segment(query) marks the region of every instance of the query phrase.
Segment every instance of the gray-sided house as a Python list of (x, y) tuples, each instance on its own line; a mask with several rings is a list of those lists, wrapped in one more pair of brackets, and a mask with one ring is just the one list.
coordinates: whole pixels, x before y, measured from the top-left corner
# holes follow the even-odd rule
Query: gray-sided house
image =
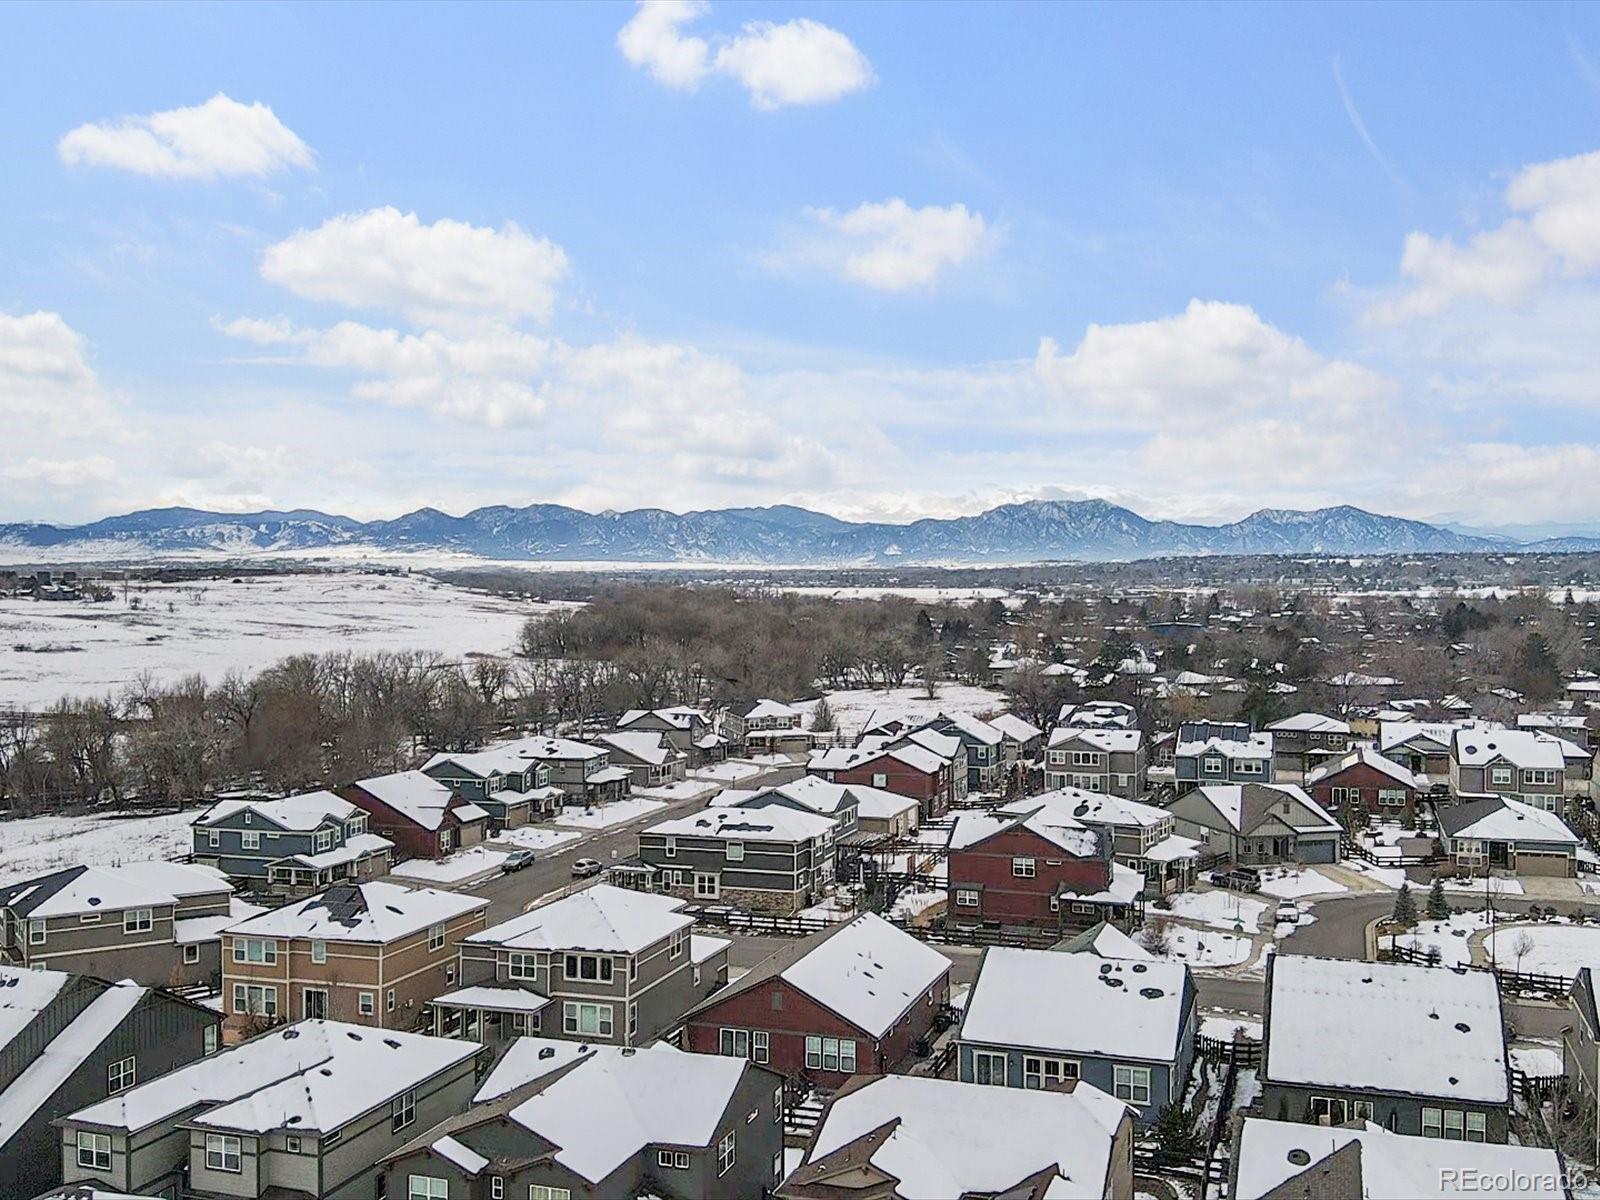
[(1450, 775), (1451, 747), (1458, 725), (1446, 722), (1420, 722), (1412, 720), (1383, 720), (1379, 722), (1377, 747), (1380, 754), (1396, 762), (1418, 776), (1424, 777), (1430, 785), (1442, 785), (1448, 782)]
[(1045, 739), (1043, 731), (1015, 714), (1005, 713), (992, 718), (988, 724), (1002, 733), (1002, 777), (1007, 787), (1029, 764), (1041, 758)]
[(648, 710), (631, 710), (624, 712), (617, 722), (618, 730), (633, 732), (662, 732), (676, 749), (686, 756), (690, 767), (695, 767), (725, 757), (726, 742), (716, 732), (711, 714), (691, 706), (673, 706)]
[(1025, 815), (1044, 807), (1104, 833), (1111, 843), (1114, 861), (1141, 873), (1147, 881), (1147, 894), (1154, 896), (1186, 889), (1192, 880), (1200, 843), (1176, 833), (1176, 819), (1170, 810), (1105, 793), (1065, 788), (1011, 802), (995, 811), (1004, 815)]
[(547, 762), (530, 756), (521, 742), (512, 742), (473, 752), (435, 754), (421, 769), (432, 778), (444, 784), (466, 801), (477, 805), (488, 813), (491, 831), (522, 826), (538, 818), (550, 816), (559, 810), (564, 794), (551, 784), (551, 768)]
[[(691, 1007), (727, 979), (727, 942), (720, 939), (691, 939), (692, 916), (684, 912), (683, 900), (600, 884), (519, 915), (462, 940), (459, 977), (464, 992), (442, 996), (434, 1002), (436, 1029), (443, 1034), (475, 1038), (496, 1045), (527, 1033), (628, 1046), (644, 1045), (677, 1026)], [(548, 1002), (534, 1006), (530, 994)]]
[(1561, 739), (1539, 731), (1464, 729), (1456, 731), (1450, 750), (1450, 789), (1459, 802), (1493, 795), (1556, 813), (1566, 810), (1566, 757)]
[(1127, 1105), (1084, 1082), (1060, 1091), (988, 1090), (968, 1083), (902, 1075), (891, 1075), (849, 1083), (830, 1098), (797, 1166), (776, 1193), (785, 1200), (834, 1200), (853, 1195), (889, 1200), (998, 1197), (1032, 1200), (1063, 1197), (1133, 1200), (1133, 1120)]
[(665, 733), (645, 730), (628, 730), (594, 735), (595, 743), (605, 747), (613, 764), (627, 768), (630, 774), (632, 788), (660, 788), (686, 779), (689, 758), (687, 753), (676, 748)]
[(725, 789), (710, 800), (711, 807), (757, 809), (774, 805), (801, 812), (807, 812), (832, 819), (836, 824), (835, 837), (842, 840), (856, 834), (859, 828), (859, 793), (875, 791), (869, 788), (834, 783), (817, 776), (808, 775), (786, 783), (754, 790)]
[(965, 1008), (958, 1037), (958, 1077), (965, 1082), (1008, 1087), (1053, 1090), (1083, 1080), (1129, 1104), (1140, 1123), (1152, 1123), (1167, 1104), (1182, 1100), (1193, 1061), (1198, 1008), (1195, 988), (1187, 966), (1181, 963), (1108, 959), (1095, 954), (993, 947), (985, 950)]
[(805, 708), (764, 697), (756, 701), (737, 721), (729, 722), (727, 726), (730, 737), (738, 737), (737, 747), (748, 753), (803, 753), (810, 750), (817, 736), (803, 727), (809, 712)]
[(1180, 726), (1174, 753), (1174, 767), (1176, 786), (1179, 792), (1207, 784), (1252, 783), (1272, 783), (1274, 779), (1274, 741), (1271, 732), (1252, 732), (1248, 724), (1220, 722), (1186, 722)]
[(1600, 1144), (1600, 1003), (1595, 969), (1582, 965), (1577, 971), (1566, 1001), (1569, 1020), (1562, 1034), (1562, 1061), (1569, 1094), (1581, 1103), (1591, 1123), (1589, 1138)]
[(1004, 733), (989, 722), (968, 714), (940, 714), (925, 726), (937, 732), (958, 738), (966, 753), (966, 791), (971, 792), (995, 792), (1003, 790), (1005, 781), (1004, 768)]
[(388, 1196), (400, 1200), (488, 1200), (495, 1197), (538, 1200), (608, 1200), (644, 1196), (670, 1200), (738, 1200), (769, 1195), (783, 1176), (783, 1091), (780, 1077), (748, 1061), (683, 1052), (663, 1043), (638, 1050), (526, 1038), (517, 1042), (486, 1079), (468, 1108), (416, 1137), (387, 1158)]
[(1340, 757), (1350, 747), (1351, 729), (1347, 721), (1306, 710), (1265, 725), (1265, 731), (1272, 734), (1275, 778), (1288, 782), (1302, 780), (1310, 772), (1330, 759)]
[(688, 898), (738, 904), (753, 910), (790, 915), (811, 904), (835, 875), (836, 821), (813, 813), (771, 805), (761, 808), (717, 807), (650, 826), (640, 833), (639, 859), (656, 870), (655, 889)]
[(17, 971), (0, 967), (0, 1177), (6, 1197), (28, 1196), (62, 1180), (59, 1135), (52, 1122), (72, 1111), (198, 1059), (218, 1046), (220, 1016), (209, 1009), (158, 989), (47, 970)]
[(1333, 863), (1339, 861), (1342, 829), (1337, 820), (1317, 804), (1300, 786), (1291, 784), (1203, 785), (1178, 796), (1170, 805), (1179, 835), (1200, 841), (1204, 852), (1226, 854), (1231, 861), (1244, 865), (1271, 865), (1291, 863)]
[(1135, 729), (1108, 729), (1058, 727), (1051, 733), (1045, 756), (1045, 785), (1050, 789), (1070, 788), (1107, 793), (1133, 800), (1142, 795), (1148, 787), (1145, 744), (1142, 732)]
[(473, 1093), (476, 1060), (484, 1051), (474, 1043), (324, 1021), (307, 1021), (279, 1028), (79, 1110), (59, 1121), (63, 1175), (67, 1182), (92, 1182), (114, 1191), (213, 1200), (267, 1200), (300, 1196), (363, 1200), (376, 1196), (381, 1160), (421, 1131), (464, 1109)]
[(0, 889), (0, 937), (7, 965), (66, 971), (82, 971), (153, 986), (214, 985), (220, 973), (220, 929), (233, 919), (259, 910), (234, 901), (232, 883), (220, 870), (202, 865), (149, 860), (110, 867), (72, 867)]
[(1461, 874), (1479, 875), (1496, 869), (1527, 875), (1573, 877), (1576, 873), (1576, 855), (1582, 840), (1554, 813), (1513, 800), (1495, 796), (1439, 808), (1437, 815), (1442, 849)]
[(328, 791), (315, 791), (276, 800), (232, 799), (219, 801), (194, 820), (193, 849), (195, 861), (217, 867), (249, 889), (288, 896), (308, 895), (338, 880), (362, 881), (389, 873), (394, 843), (370, 830), (367, 812)]
[(1260, 1110), (1269, 1119), (1331, 1125), (1368, 1120), (1394, 1133), (1461, 1141), (1505, 1143), (1512, 1100), (1504, 1020), (1497, 981), (1490, 971), (1291, 955), (1269, 957)]
[(523, 739), (515, 743), (519, 750), (549, 767), (551, 785), (562, 790), (564, 805), (587, 806), (612, 802), (629, 794), (632, 775), (628, 768), (611, 762), (609, 750), (603, 746), (567, 738), (537, 737)]

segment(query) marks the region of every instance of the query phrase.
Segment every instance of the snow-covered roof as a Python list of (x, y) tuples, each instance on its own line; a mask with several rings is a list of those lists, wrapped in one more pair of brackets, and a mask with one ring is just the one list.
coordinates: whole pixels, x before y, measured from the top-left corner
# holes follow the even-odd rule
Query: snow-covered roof
[(1114, 1139), (1128, 1111), (1124, 1103), (1081, 1081), (1070, 1092), (1000, 1088), (906, 1075), (887, 1075), (836, 1094), (825, 1111), (804, 1159), (789, 1181), (796, 1188), (829, 1171), (814, 1164), (871, 1134), (888, 1131), (866, 1157), (872, 1166), (895, 1180), (893, 1194), (906, 1200), (947, 1200), (959, 1196), (1009, 1193), (1024, 1181), (1049, 1171), (1053, 1173), (1042, 1194), (1049, 1200), (1096, 1200), (1105, 1194)]
[(48, 970), (32, 971), (0, 967), (0, 1048), (5, 1047), (45, 1009), (71, 980), (72, 976), (66, 973)]
[(1174, 752), (1176, 757), (1200, 757), (1210, 753), (1219, 753), (1231, 759), (1271, 759), (1273, 751), (1273, 736), (1267, 732), (1253, 733), (1247, 740), (1212, 737), (1178, 742)]
[(593, 1048), (590, 1044), (574, 1041), (525, 1036), (514, 1040), (504, 1051), (473, 1097), (473, 1104), (481, 1104), (498, 1098), (588, 1056)]
[(1111, 879), (1105, 888), (1093, 891), (1063, 886), (1058, 889), (1058, 895), (1069, 897), (1073, 901), (1101, 904), (1130, 905), (1143, 891), (1145, 880), (1143, 873), (1113, 861), (1110, 865)]
[(479, 985), (461, 988), (439, 996), (432, 1002), (437, 1005), (467, 1008), (479, 1008), (492, 1011), (534, 1013), (540, 1011), (551, 1003), (550, 999), (538, 993), (520, 988)]
[(908, 1008), (925, 997), (936, 982), (950, 972), (951, 961), (936, 950), (872, 913), (858, 917), (781, 971), (781, 978), (873, 1037), (882, 1038)]
[(1424, 789), (1426, 784), (1407, 769), (1369, 746), (1362, 745), (1335, 760), (1329, 761), (1311, 771), (1306, 779), (1306, 784), (1310, 785), (1360, 765), (1382, 773), (1404, 787), (1414, 789)]
[(77, 867), (0, 890), (0, 907), (11, 907), (31, 917), (43, 918), (176, 904), (183, 897), (232, 893), (232, 886), (223, 872), (209, 866), (150, 860), (105, 867)]
[(1098, 857), (1101, 841), (1098, 833), (1072, 818), (1041, 807), (1025, 816), (984, 812), (958, 812), (950, 837), (949, 847), (952, 852), (968, 849), (1000, 833), (1016, 828), (1024, 828), (1077, 857)]
[(642, 831), (647, 834), (732, 840), (799, 842), (822, 837), (835, 830), (836, 823), (832, 818), (775, 805), (758, 808), (725, 807), (710, 809), (653, 825)]
[(367, 833), (348, 837), (343, 845), (318, 853), (293, 855), (276, 861), (268, 865), (295, 864), (317, 869), (334, 868), (392, 848), (394, 843), (389, 839), (377, 834)]
[(1008, 814), (1024, 814), (1044, 807), (1058, 815), (1068, 817), (1087, 825), (1113, 825), (1153, 827), (1172, 819), (1172, 814), (1166, 809), (1113, 795), (1069, 787), (1014, 800), (996, 811)]
[(1113, 727), (1130, 728), (1137, 724), (1137, 715), (1131, 706), (1115, 701), (1095, 701), (1078, 705), (1064, 704), (1060, 710), (1057, 719), (1059, 724), (1082, 727)]
[(195, 1125), (260, 1133), (276, 1130), (325, 1132), (342, 1127), (349, 1121), (481, 1051), (476, 1043), (328, 1021), (308, 1020), (263, 1033), (232, 1048), (201, 1059), (71, 1114), (74, 1121), (132, 1131), (178, 1117), (199, 1106), (203, 1111), (190, 1118)]
[(807, 775), (791, 782), (758, 789), (725, 789), (711, 800), (711, 806), (723, 808), (752, 806), (751, 802), (761, 797), (781, 796), (818, 814), (832, 817), (855, 801), (854, 790), (846, 785), (831, 782), (815, 775)]
[(968, 736), (986, 745), (996, 745), (1003, 741), (1004, 734), (993, 722), (982, 720), (972, 714), (959, 713), (941, 713), (940, 718), (949, 721), (951, 725)]
[(489, 906), (489, 900), (466, 894), (426, 888), (412, 889), (380, 880), (357, 884), (339, 883), (312, 897), (290, 903), (229, 926), (226, 932), (235, 936), (293, 938), (351, 942), (389, 943)]
[(1052, 748), (1071, 742), (1078, 742), (1095, 748), (1107, 753), (1127, 753), (1136, 751), (1143, 742), (1143, 732), (1136, 729), (1121, 729), (1066, 726), (1058, 726), (1051, 731), (1048, 745)]
[(1578, 845), (1582, 841), (1557, 814), (1522, 802), (1496, 796), (1441, 808), (1438, 815), (1441, 831), (1450, 837), (1490, 841), (1523, 842), (1534, 841)]
[(252, 904), (235, 898), (230, 901), (230, 910), (227, 914), (175, 919), (173, 923), (175, 943), (180, 945), (217, 941), (226, 928), (248, 918), (267, 911), (263, 906)]
[[(953, 759), (964, 754), (960, 738), (930, 729), (918, 729), (906, 735), (906, 739), (915, 747), (919, 747), (943, 759)], [(912, 747), (900, 747), (906, 749)]]
[(681, 912), (684, 900), (600, 884), (517, 916), (468, 937), (466, 942), (491, 944), (519, 950), (586, 951), (605, 953), (636, 953), (692, 925), (693, 918)]
[(437, 831), (443, 823), (446, 811), (457, 798), (450, 788), (421, 771), (406, 771), (360, 780), (354, 785), (424, 829)]
[(1196, 800), (1202, 801), (1219, 816), (1227, 828), (1234, 832), (1247, 834), (1269, 816), (1301, 832), (1336, 831), (1343, 827), (1300, 786), (1289, 784), (1248, 784), (1209, 784), (1200, 786), (1178, 800), (1186, 818), (1209, 826), (1211, 822), (1199, 821), (1194, 805)]
[(744, 715), (746, 720), (769, 718), (786, 718), (803, 719), (804, 715), (803, 710), (793, 705), (770, 699), (760, 699)]
[(476, 1175), (486, 1167), (490, 1160), (465, 1145), (452, 1136), (446, 1135), (439, 1138), (430, 1145), (432, 1150), (470, 1175)]
[(424, 765), (423, 770), (431, 770), (441, 765), (450, 764), (460, 768), (479, 778), (487, 778), (496, 774), (523, 774), (532, 766), (536, 766), (540, 760), (529, 753), (526, 743), (529, 739), (521, 739), (470, 752), (443, 752), (433, 755)]
[(689, 706), (676, 706), (649, 710), (627, 710), (617, 721), (618, 728), (625, 728), (647, 717), (653, 716), (678, 729), (691, 729), (696, 722), (706, 723), (709, 719), (703, 711)]
[[(1359, 1196), (1366, 1200), (1454, 1200), (1464, 1192), (1460, 1179), (1473, 1178), (1472, 1194), (1485, 1200), (1556, 1200), (1568, 1194), (1560, 1184), (1565, 1166), (1556, 1151), (1542, 1148), (1399, 1135), (1367, 1121), (1358, 1127), (1332, 1127), (1246, 1117), (1239, 1134), (1236, 1157), (1236, 1200), (1259, 1200), (1290, 1180), (1303, 1175), (1306, 1186), (1287, 1189), (1279, 1195)], [(1345, 1149), (1357, 1142), (1356, 1154)]]
[(1501, 758), (1523, 769), (1562, 769), (1566, 763), (1560, 739), (1541, 732), (1525, 730), (1473, 730), (1456, 730), (1452, 748), (1453, 755), (1462, 766), (1485, 766)]
[(1198, 858), (1203, 848), (1199, 841), (1174, 834), (1146, 848), (1142, 856), (1149, 862), (1170, 862), (1188, 858)]
[(596, 1044), (567, 1071), (529, 1099), (511, 1109), (507, 1117), (554, 1145), (554, 1160), (589, 1181), (598, 1182), (650, 1144), (709, 1147), (719, 1133), (723, 1117), (747, 1071), (757, 1069), (741, 1057), (687, 1053), (661, 1042), (638, 1050)]
[(195, 825), (204, 827), (216, 824), (237, 813), (246, 811), (287, 831), (310, 831), (329, 820), (344, 821), (360, 812), (358, 807), (328, 791), (319, 790), (274, 800), (242, 799), (225, 799), (211, 806), (194, 821)]
[(1354, 671), (1346, 671), (1334, 675), (1325, 680), (1327, 684), (1337, 687), (1362, 687), (1383, 688), (1400, 686), (1401, 680), (1389, 676), (1375, 675)]
[(1530, 713), (1517, 715), (1517, 728), (1536, 729), (1558, 729), (1574, 732), (1584, 731), (1587, 727), (1587, 718), (1582, 714)]
[(125, 980), (102, 991), (35, 1056), (31, 1058), (21, 1072), (0, 1095), (0, 1150), (68, 1081), (90, 1056), (109, 1038), (144, 997), (149, 994), (149, 989)]
[(698, 965), (729, 949), (733, 944), (731, 939), (699, 934), (690, 934), (690, 958), (692, 963)]
[(959, 1036), (962, 1041), (1047, 1051), (1170, 1063), (1177, 1056), (1185, 1023), (1189, 982), (1187, 966), (1180, 963), (1107, 959), (1094, 954), (992, 947), (986, 949), (966, 1003)]
[(1096, 956), (1100, 958), (1142, 962), (1155, 961), (1155, 956), (1145, 949), (1115, 925), (1103, 921), (1099, 924), (1073, 937), (1065, 939), (1054, 948), (1055, 952), (1068, 951)]
[(1265, 728), (1270, 731), (1281, 731), (1348, 734), (1351, 730), (1349, 724), (1342, 720), (1314, 712), (1304, 711), (1267, 724)]
[(1497, 983), (1492, 972), (1281, 954), (1270, 959), (1264, 1079), (1283, 1084), (1373, 1090), (1484, 1103), (1505, 1103), (1510, 1099), (1502, 1009)]
[(625, 766), (615, 765), (605, 767), (591, 773), (586, 777), (586, 782), (595, 785), (622, 781), (630, 778), (630, 773)]
[(596, 735), (596, 741), (647, 764), (658, 766), (667, 764), (680, 756), (680, 752), (674, 748), (663, 733), (658, 731), (620, 731)]
[(1005, 736), (1017, 742), (1029, 742), (1042, 736), (1043, 731), (1015, 714), (1005, 713), (992, 718), (988, 724), (1000, 731)]
[(865, 785), (851, 784), (847, 786), (849, 792), (857, 801), (859, 819), (887, 820), (918, 806), (917, 798)]
[(1420, 738), (1431, 741), (1446, 749), (1451, 745), (1452, 740), (1460, 725), (1446, 722), (1420, 722), (1412, 720), (1380, 720), (1378, 745), (1381, 752), (1388, 752)]

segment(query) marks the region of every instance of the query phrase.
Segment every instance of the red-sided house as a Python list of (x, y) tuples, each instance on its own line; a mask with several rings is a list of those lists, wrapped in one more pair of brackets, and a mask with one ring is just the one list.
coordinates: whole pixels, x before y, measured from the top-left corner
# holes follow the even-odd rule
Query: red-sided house
[(1066, 930), (1081, 930), (1106, 920), (1126, 930), (1142, 919), (1143, 875), (1113, 861), (1110, 837), (1063, 814), (1043, 808), (1028, 815), (961, 813), (952, 831), (948, 861), (949, 912), (951, 921)]
[(917, 1043), (927, 1037), (949, 994), (950, 959), (877, 916), (870, 914), (785, 948), (687, 1013), (687, 1049), (746, 1057), (796, 1079), (827, 1088), (838, 1088), (853, 1076), (885, 1074), (910, 1057)]
[(929, 750), (916, 745), (902, 745), (891, 748), (874, 747), (838, 748), (813, 753), (808, 764), (808, 772), (835, 783), (876, 788), (917, 799), (923, 820), (937, 818), (947, 812), (954, 798), (954, 781), (950, 762)]
[(394, 841), (398, 858), (441, 858), (462, 847), (478, 844), (485, 838), (490, 814), (422, 771), (408, 771), (362, 780), (339, 789), (335, 794), (369, 813), (369, 827)]
[(1328, 812), (1332, 814), (1347, 828), (1363, 825), (1376, 818), (1409, 819), (1413, 816), (1418, 792), (1427, 788), (1428, 783), (1403, 766), (1368, 747), (1360, 747), (1339, 759), (1313, 770), (1306, 779), (1305, 790)]

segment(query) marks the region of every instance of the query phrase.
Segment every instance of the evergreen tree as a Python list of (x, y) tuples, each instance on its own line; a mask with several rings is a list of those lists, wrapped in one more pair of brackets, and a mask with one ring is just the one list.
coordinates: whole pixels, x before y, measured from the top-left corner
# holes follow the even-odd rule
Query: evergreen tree
[(1196, 1127), (1195, 1115), (1180, 1102), (1168, 1104), (1161, 1109), (1154, 1127), (1154, 1132), (1162, 1156), (1170, 1161), (1181, 1161), (1196, 1158), (1205, 1151), (1205, 1139)]
[(1416, 924), (1418, 917), (1418, 913), (1415, 899), (1410, 890), (1409, 883), (1404, 883), (1401, 887), (1396, 896), (1392, 917), (1393, 921), (1399, 925), (1409, 927)]
[(1433, 880), (1426, 903), (1426, 914), (1428, 919), (1434, 921), (1446, 920), (1450, 915), (1450, 909), (1445, 895), (1442, 877), (1436, 875)]

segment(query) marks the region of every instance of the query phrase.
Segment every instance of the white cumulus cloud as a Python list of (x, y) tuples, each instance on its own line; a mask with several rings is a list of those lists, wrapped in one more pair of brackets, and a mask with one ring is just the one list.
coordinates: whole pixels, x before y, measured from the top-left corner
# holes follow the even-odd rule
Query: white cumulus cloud
[(894, 198), (881, 202), (869, 202), (844, 212), (824, 208), (807, 210), (809, 215), (828, 235), (806, 244), (795, 254), (772, 256), (779, 265), (792, 261), (819, 266), (848, 281), (882, 291), (898, 292), (933, 285), (943, 272), (973, 260), (987, 248), (992, 237), (984, 216), (961, 205), (912, 207), (902, 199)]
[(312, 150), (263, 103), (242, 104), (220, 92), (202, 104), (80, 126), (68, 132), (58, 143), (58, 155), (65, 164), (116, 168), (154, 177), (209, 180), (221, 177), (262, 177), (287, 168), (310, 168), (315, 160)]

